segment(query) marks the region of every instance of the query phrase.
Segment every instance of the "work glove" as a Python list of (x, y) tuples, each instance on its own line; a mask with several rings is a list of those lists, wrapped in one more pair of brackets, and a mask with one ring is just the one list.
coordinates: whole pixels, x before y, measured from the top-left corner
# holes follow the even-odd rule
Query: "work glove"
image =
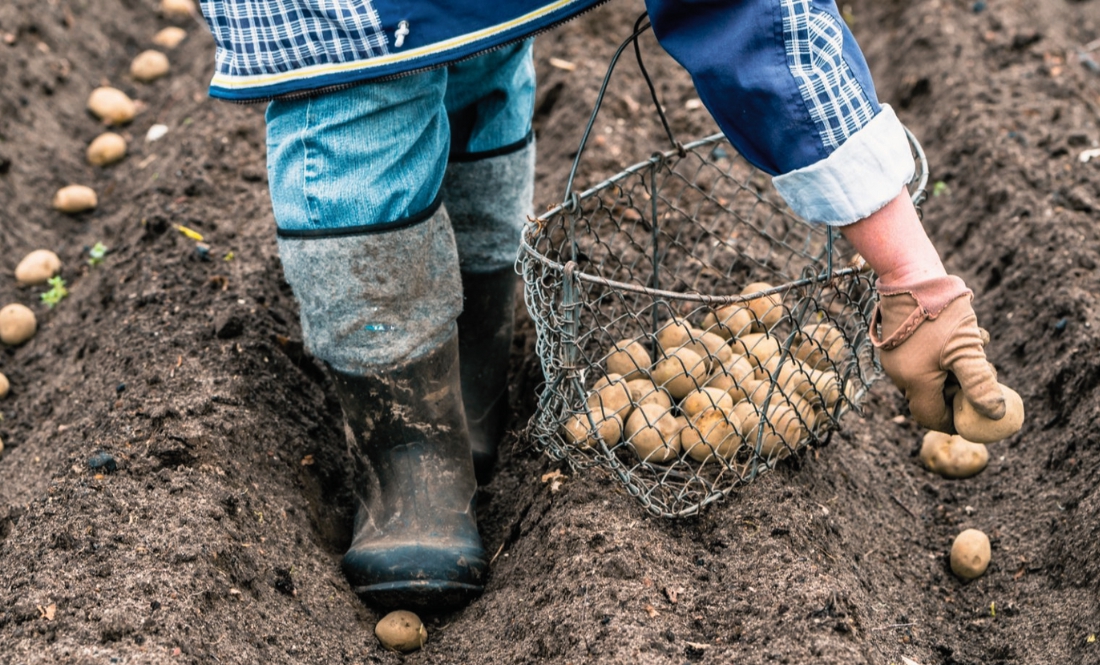
[(924, 427), (951, 434), (955, 433), (950, 395), (944, 392), (960, 389), (979, 414), (994, 420), (1004, 417), (1007, 408), (993, 368), (983, 350), (989, 334), (979, 327), (971, 305), (972, 293), (958, 276), (945, 276), (907, 284), (885, 284), (880, 280), (876, 287), (880, 298), (872, 318), (871, 339), (879, 351), (882, 368), (908, 399), (913, 420)]

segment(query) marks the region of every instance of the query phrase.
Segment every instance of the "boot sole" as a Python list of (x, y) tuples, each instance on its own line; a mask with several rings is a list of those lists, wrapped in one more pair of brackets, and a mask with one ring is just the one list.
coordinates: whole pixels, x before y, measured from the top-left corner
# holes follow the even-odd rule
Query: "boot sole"
[(390, 608), (411, 608), (435, 611), (461, 608), (483, 593), (484, 586), (450, 581), (426, 580), (400, 581), (353, 587), (353, 591), (370, 604)]

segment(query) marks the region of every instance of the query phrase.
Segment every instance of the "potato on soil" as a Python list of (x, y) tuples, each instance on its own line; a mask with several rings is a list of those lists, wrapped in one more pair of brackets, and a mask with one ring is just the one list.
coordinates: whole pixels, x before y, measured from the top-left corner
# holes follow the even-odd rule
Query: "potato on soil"
[[(772, 294), (748, 300), (745, 305), (752, 313), (756, 321), (754, 327), (758, 327), (762, 331), (771, 329), (782, 320), (784, 313), (782, 303), (782, 298), (780, 294)], [(745, 296), (775, 288), (772, 284), (761, 282), (756, 282), (748, 285), (742, 289), (740, 295)]]
[(650, 379), (636, 379), (627, 382), (627, 387), (630, 394), (630, 400), (635, 408), (644, 404), (657, 404), (667, 409), (672, 407), (673, 403), (671, 398), (665, 390), (656, 386)]
[(132, 99), (122, 91), (112, 87), (99, 87), (92, 91), (87, 103), (87, 108), (98, 118), (108, 125), (120, 125), (130, 122), (136, 114), (136, 106)]
[(0, 342), (10, 345), (19, 345), (29, 340), (35, 335), (37, 328), (37, 322), (33, 311), (21, 304), (9, 304), (0, 310)]
[(690, 392), (680, 404), (680, 409), (687, 417), (691, 418), (707, 409), (714, 408), (725, 410), (731, 410), (736, 402), (727, 392), (717, 388), (703, 388)]
[(627, 420), (624, 435), (630, 445), (641, 460), (653, 463), (665, 463), (676, 458), (681, 450), (681, 425), (669, 410), (654, 404), (647, 404), (636, 409)]
[(6, 397), (10, 390), (10, 383), (6, 376), (2, 373), (0, 373), (0, 399)]
[(82, 185), (69, 185), (58, 190), (53, 198), (52, 205), (56, 210), (68, 214), (74, 214), (87, 211), (96, 208), (98, 204), (98, 199), (95, 191), (89, 187)]
[(29, 253), (20, 261), (15, 270), (15, 278), (21, 285), (37, 285), (44, 284), (61, 270), (61, 260), (54, 252), (44, 249), (39, 249)]
[(406, 653), (418, 650), (426, 643), (428, 635), (427, 631), (419, 617), (415, 614), (408, 611), (400, 610), (389, 613), (379, 621), (375, 628), (375, 635), (383, 647), (391, 651)]
[(171, 26), (158, 31), (152, 40), (154, 44), (163, 48), (171, 50), (177, 47), (187, 36), (187, 32), (181, 28), (175, 26)]
[(176, 19), (180, 19), (189, 18), (195, 16), (197, 12), (196, 6), (193, 0), (161, 0), (160, 7), (161, 14), (167, 18)]
[(86, 152), (87, 161), (94, 166), (106, 166), (117, 162), (125, 157), (127, 150), (127, 143), (121, 135), (113, 132), (106, 132), (96, 137), (89, 145)]
[(953, 543), (950, 553), (950, 563), (952, 571), (959, 577), (965, 580), (971, 580), (981, 576), (986, 571), (991, 558), (991, 546), (988, 537), (981, 531), (974, 529), (966, 529), (957, 536)]
[(669, 352), (668, 357), (658, 361), (651, 371), (651, 376), (655, 384), (665, 389), (675, 399), (681, 399), (704, 384), (707, 374), (706, 362), (695, 352), (685, 348), (680, 348)]
[(992, 420), (981, 415), (976, 411), (961, 391), (956, 394), (953, 403), (954, 411), (953, 416), (956, 430), (964, 439), (977, 443), (995, 443), (1011, 436), (1021, 429), (1024, 419), (1024, 407), (1020, 395), (1012, 389), (1002, 384), (998, 384), (1004, 396), (1006, 408), (1005, 416), (999, 420)]
[(739, 433), (740, 423), (735, 415), (722, 409), (710, 408), (695, 415), (691, 421), (691, 425), (681, 431), (681, 445), (688, 456), (697, 461), (703, 462), (715, 456), (725, 459), (733, 458), (743, 442)]
[(628, 380), (639, 378), (652, 366), (653, 362), (646, 347), (639, 340), (626, 339), (615, 342), (615, 349), (608, 357), (606, 363), (608, 372), (621, 375)]
[(130, 73), (135, 80), (142, 82), (151, 82), (168, 74), (170, 67), (169, 61), (166, 55), (156, 50), (146, 50), (135, 57), (131, 64)]
[(755, 317), (750, 310), (739, 304), (731, 304), (707, 314), (701, 327), (705, 331), (714, 333), (726, 340), (736, 337), (744, 333), (750, 332)]
[(924, 437), (919, 456), (922, 463), (928, 470), (942, 477), (952, 479), (964, 479), (976, 475), (986, 468), (989, 458), (988, 450), (985, 445), (973, 443), (958, 435), (950, 435), (935, 431), (929, 431)]
[(594, 410), (602, 408), (610, 413), (614, 413), (625, 419), (632, 408), (630, 392), (626, 381), (621, 375), (612, 373), (600, 378), (594, 385), (587, 397), (587, 404), (589, 409)]
[(618, 415), (610, 413), (602, 409), (596, 409), (591, 413), (595, 426), (594, 430), (591, 426), (588, 415), (584, 413), (574, 415), (567, 420), (563, 428), (566, 438), (569, 442), (584, 448), (594, 447), (598, 445), (599, 439), (603, 439), (608, 448), (615, 446), (622, 439), (623, 421)]

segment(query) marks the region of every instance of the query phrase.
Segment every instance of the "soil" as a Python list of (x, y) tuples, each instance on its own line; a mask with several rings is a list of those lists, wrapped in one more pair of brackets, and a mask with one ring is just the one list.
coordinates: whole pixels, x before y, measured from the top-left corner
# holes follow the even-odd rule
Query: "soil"
[[(0, 662), (9, 663), (774, 663), (1100, 663), (1100, 432), (1098, 302), (1100, 159), (1079, 160), (1100, 138), (1100, 2), (854, 1), (846, 10), (873, 67), (881, 99), (892, 103), (928, 151), (937, 193), (925, 206), (925, 221), (950, 270), (969, 282), (1002, 380), (1020, 390), (1029, 413), (1022, 433), (991, 448), (990, 468), (969, 481), (945, 481), (922, 470), (915, 457), (922, 436), (894, 388), (882, 381), (830, 446), (790, 463), (698, 518), (673, 523), (652, 519), (605, 476), (562, 469), (512, 436), (495, 481), (482, 491), (481, 525), (488, 549), (497, 554), (486, 594), (461, 613), (428, 617), (429, 645), (407, 658), (382, 651), (371, 633), (380, 614), (360, 603), (339, 572), (339, 558), (350, 539), (350, 484), (339, 409), (317, 362), (304, 353), (293, 298), (281, 276), (266, 185), (262, 108), (217, 103), (204, 95), (214, 46), (200, 22), (184, 22), (190, 37), (171, 54), (172, 75), (147, 86), (128, 79), (128, 63), (165, 24), (150, 0), (10, 0), (0, 13), (0, 301), (32, 305), (41, 329), (28, 345), (0, 350), (0, 370), (12, 380), (12, 394), (0, 404)], [(539, 39), (538, 204), (557, 202), (606, 63), (642, 7), (638, 1), (617, 0)], [(579, 180), (588, 185), (666, 145), (638, 71), (625, 62), (600, 117)], [(129, 127), (130, 157), (104, 170), (84, 164), (84, 148), (102, 129), (83, 108), (90, 90), (107, 80), (140, 100), (143, 110)], [(714, 131), (687, 78), (647, 38), (648, 64), (677, 136), (696, 137)], [(42, 288), (18, 288), (10, 273), (26, 251), (48, 247), (63, 257), (70, 296), (51, 310), (38, 302)], [(540, 378), (531, 324), (522, 321), (514, 345), (512, 395), (517, 433), (531, 413)], [(991, 536), (994, 560), (987, 575), (965, 585), (950, 575), (945, 558), (954, 535), (971, 526)], [(68, 218), (47, 205), (55, 189), (75, 181), (96, 187), (101, 205), (93, 212)], [(100, 241), (111, 249), (101, 266), (88, 266), (88, 248)], [(156, 143), (143, 138), (155, 122), (170, 128)], [(206, 251), (176, 226), (201, 233)]]

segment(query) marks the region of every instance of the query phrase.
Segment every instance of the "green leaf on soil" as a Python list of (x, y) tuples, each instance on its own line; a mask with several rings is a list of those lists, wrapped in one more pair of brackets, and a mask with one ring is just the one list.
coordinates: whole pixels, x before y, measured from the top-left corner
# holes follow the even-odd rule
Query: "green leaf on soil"
[(58, 275), (49, 279), (47, 283), (51, 286), (50, 290), (40, 295), (42, 302), (48, 306), (46, 307), (52, 308), (63, 300), (69, 293), (66, 287), (66, 284), (63, 278)]

